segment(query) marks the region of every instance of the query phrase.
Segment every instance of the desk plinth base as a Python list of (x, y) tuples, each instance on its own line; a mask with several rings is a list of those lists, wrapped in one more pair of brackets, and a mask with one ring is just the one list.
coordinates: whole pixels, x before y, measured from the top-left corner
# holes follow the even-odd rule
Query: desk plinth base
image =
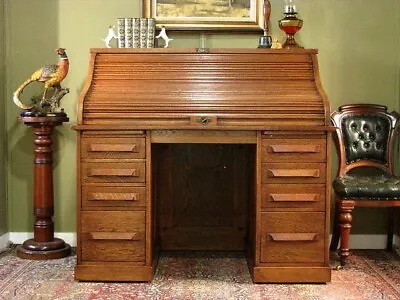
[(258, 267), (250, 268), (251, 276), (254, 283), (325, 283), (331, 281), (331, 267), (309, 267), (305, 266), (303, 267)]
[(56, 238), (49, 242), (38, 242), (33, 239), (28, 239), (21, 245), (17, 247), (17, 256), (24, 259), (40, 260), (55, 259), (63, 258), (69, 256), (71, 253), (71, 249), (70, 245), (66, 243), (61, 239)]
[(107, 263), (84, 263), (86, 264), (76, 265), (74, 274), (75, 280), (84, 281), (97, 281), (120, 282), (150, 282), (154, 276), (154, 272), (155, 268), (147, 266), (138, 266), (130, 265), (127, 263), (123, 266), (119, 264)]
[[(99, 262), (87, 262), (75, 265), (75, 280), (84, 281), (107, 281), (116, 282), (120, 281), (125, 282), (151, 282), (153, 278), (157, 265), (154, 263), (152, 267), (146, 266), (141, 266), (125, 264), (119, 264)], [(306, 267), (249, 267), (250, 274), (254, 283), (326, 283), (331, 281), (331, 271), (330, 267)]]

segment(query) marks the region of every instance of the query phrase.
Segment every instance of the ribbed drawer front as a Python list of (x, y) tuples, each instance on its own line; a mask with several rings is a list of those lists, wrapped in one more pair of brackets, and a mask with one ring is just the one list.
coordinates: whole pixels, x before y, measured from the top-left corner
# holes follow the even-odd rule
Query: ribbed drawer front
[(145, 158), (145, 138), (138, 138), (128, 137), (124, 138), (120, 137), (119, 138), (105, 137), (83, 137), (82, 140), (82, 158), (86, 159), (107, 158), (130, 159), (141, 158)]
[(145, 211), (82, 211), (81, 216), (81, 234), (82, 242), (81, 249), (82, 259), (86, 261), (117, 261), (144, 262), (145, 258)]
[(93, 207), (138, 207), (145, 208), (145, 187), (140, 187), (136, 186), (132, 187), (114, 187), (104, 186), (98, 185), (100, 186), (84, 186), (82, 190), (82, 204), (83, 208), (88, 207), (88, 208)]
[(277, 208), (301, 208), (319, 211), (325, 210), (325, 185), (321, 184), (268, 184), (262, 186), (262, 209)]
[(262, 183), (324, 183), (326, 178), (325, 170), (326, 168), (324, 163), (262, 163)]
[(266, 213), (262, 213), (261, 226), (261, 262), (268, 263), (320, 263), (324, 262), (324, 240), (325, 214), (317, 212), (270, 212)]
[(122, 163), (118, 162), (112, 163), (93, 163), (82, 163), (82, 178), (84, 182), (93, 183), (101, 183), (124, 182), (128, 183), (131, 182), (145, 182), (145, 162), (132, 162)]
[(305, 161), (310, 162), (324, 162), (326, 159), (326, 140), (323, 138), (318, 139), (305, 137), (301, 139), (262, 139), (262, 162), (303, 162)]

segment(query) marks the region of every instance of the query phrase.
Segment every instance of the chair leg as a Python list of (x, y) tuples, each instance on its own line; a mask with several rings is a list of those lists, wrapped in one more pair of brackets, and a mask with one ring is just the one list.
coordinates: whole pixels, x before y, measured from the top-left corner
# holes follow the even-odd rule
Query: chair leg
[(334, 251), (337, 249), (339, 242), (340, 233), (339, 228), (339, 219), (340, 211), (340, 207), (337, 202), (335, 205), (334, 221), (333, 226), (332, 237), (330, 245), (330, 251)]
[(389, 207), (388, 210), (388, 224), (387, 237), (387, 241), (386, 250), (388, 251), (392, 251), (393, 249), (393, 236), (394, 232), (395, 216), (395, 212), (393, 207)]
[(350, 233), (352, 225), (351, 226), (352, 220), (352, 212), (355, 205), (354, 201), (347, 200), (337, 201), (340, 206), (340, 214), (339, 218), (340, 236), (340, 245), (339, 252), (340, 262), (341, 266), (344, 266), (348, 257), (350, 254), (349, 247), (349, 243)]

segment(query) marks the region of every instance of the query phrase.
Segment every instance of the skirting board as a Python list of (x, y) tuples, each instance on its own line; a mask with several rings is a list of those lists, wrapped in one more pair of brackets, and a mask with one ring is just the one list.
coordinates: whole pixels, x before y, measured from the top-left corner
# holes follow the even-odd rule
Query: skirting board
[(394, 235), (393, 241), (394, 245), (398, 246), (396, 247), (399, 248), (400, 248), (400, 236), (398, 235)]
[[(351, 235), (350, 242), (350, 249), (386, 249), (386, 235), (382, 234), (383, 235)], [(33, 237), (33, 232), (11, 232), (0, 236), (0, 249), (1, 249), (7, 246), (8, 242), (12, 242), (14, 244), (22, 244), (26, 240)], [(61, 233), (55, 233), (55, 237), (61, 238), (72, 247), (76, 247), (76, 233), (69, 232), (65, 232)], [(398, 247), (400, 247), (400, 238), (397, 234), (394, 237), (394, 244)]]
[(1, 254), (1, 250), (6, 248), (9, 244), (10, 240), (9, 235), (9, 233), (7, 233), (0, 236), (0, 252)]

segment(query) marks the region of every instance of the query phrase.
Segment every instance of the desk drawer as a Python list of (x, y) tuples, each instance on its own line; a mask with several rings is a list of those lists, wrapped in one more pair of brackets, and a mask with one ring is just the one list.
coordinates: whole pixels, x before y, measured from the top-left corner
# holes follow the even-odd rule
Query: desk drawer
[(286, 183), (284, 184), (293, 183), (325, 183), (326, 177), (326, 165), (323, 163), (262, 163), (262, 183)]
[(301, 162), (305, 161), (310, 162), (326, 162), (326, 141), (324, 138), (316, 139), (310, 139), (305, 137), (301, 139), (262, 139), (262, 153), (261, 160), (264, 162), (283, 162), (290, 161), (297, 162), (297, 161)]
[(114, 261), (145, 262), (145, 211), (82, 211), (81, 216), (81, 250), (82, 260), (87, 261)]
[(138, 138), (140, 137), (132, 138), (128, 137), (124, 138), (101, 137), (82, 137), (82, 158), (85, 159), (108, 158), (130, 159), (141, 158), (145, 158), (145, 138)]
[(125, 182), (127, 183), (132, 182), (138, 182), (145, 183), (145, 162), (132, 162), (122, 163), (118, 162), (112, 163), (94, 163), (82, 163), (82, 178), (83, 182), (92, 183), (100, 183)]
[(145, 196), (145, 187), (136, 187), (126, 187), (84, 186), (82, 190), (82, 208), (99, 207), (142, 207), (144, 210), (146, 201)]
[(262, 186), (262, 209), (277, 208), (297, 208), (321, 211), (325, 211), (325, 185), (321, 184), (268, 184)]
[(324, 262), (324, 240), (325, 214), (317, 212), (271, 212), (267, 213), (262, 213), (261, 226), (261, 262), (268, 263), (320, 263)]

